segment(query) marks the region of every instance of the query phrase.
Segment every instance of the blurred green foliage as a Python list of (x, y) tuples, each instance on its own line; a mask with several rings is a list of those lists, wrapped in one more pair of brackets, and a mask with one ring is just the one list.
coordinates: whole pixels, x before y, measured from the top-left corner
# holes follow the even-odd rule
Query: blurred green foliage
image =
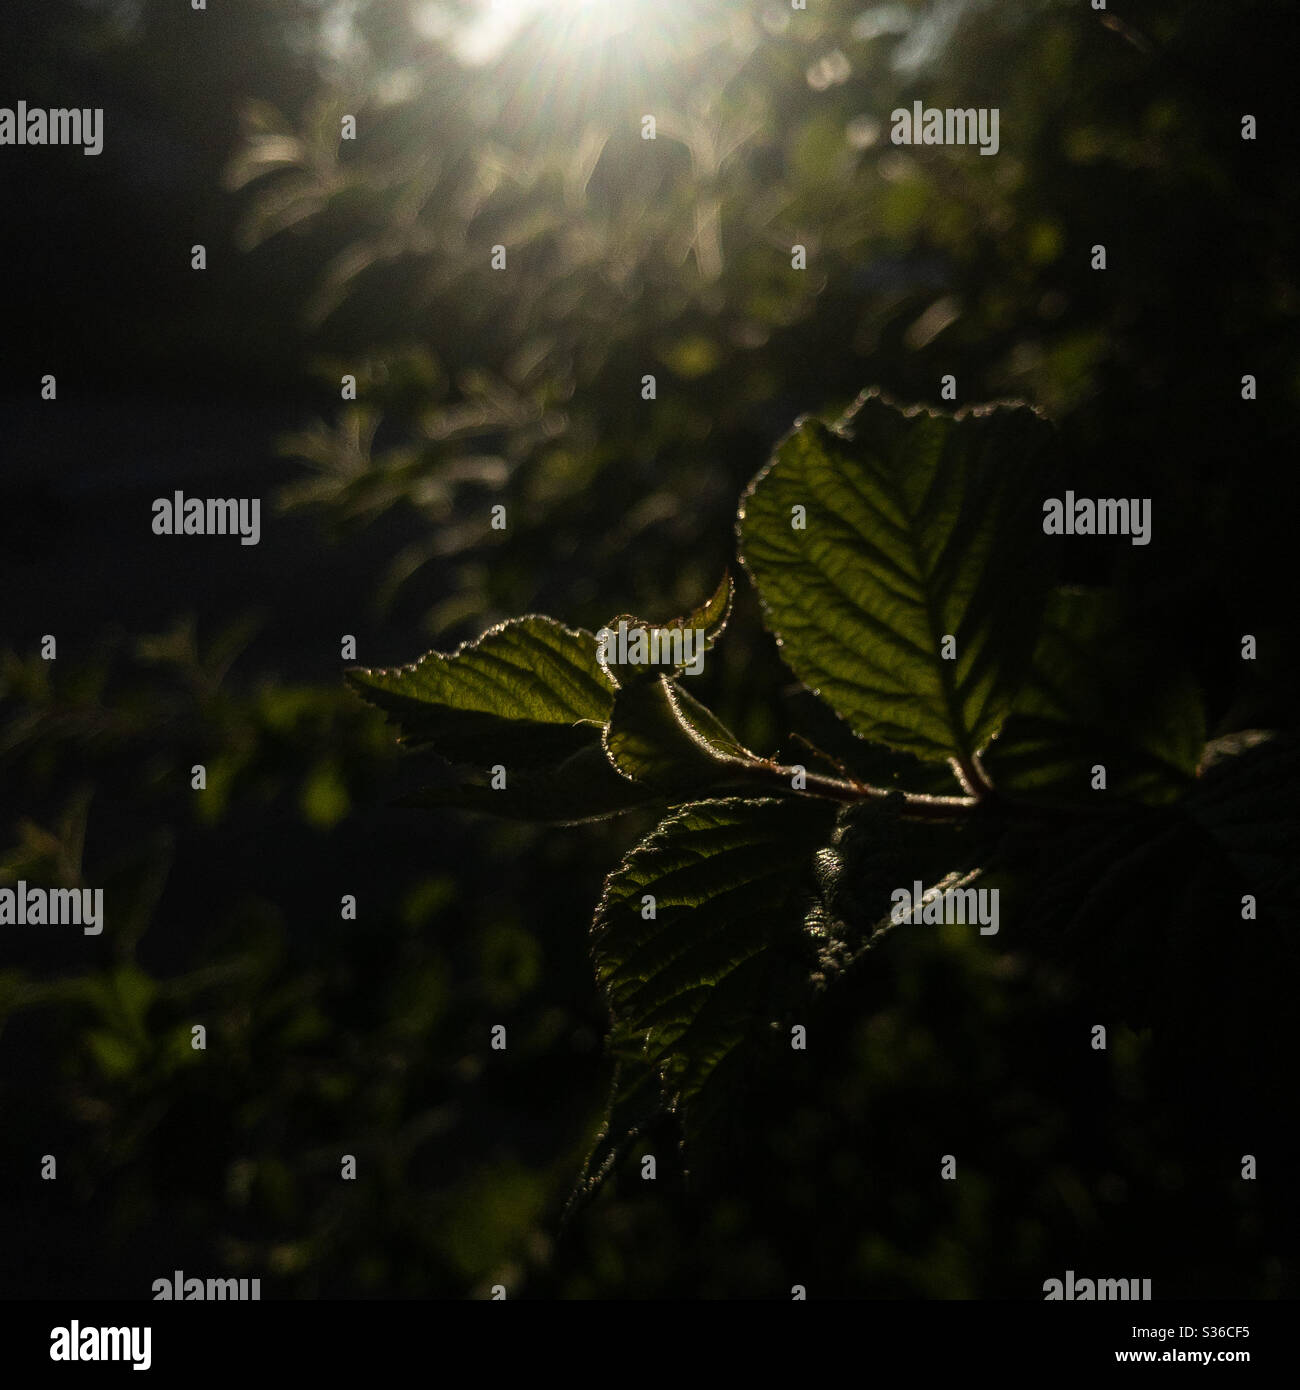
[[(1153, 499), (1156, 544), (1068, 550), (1069, 578), (1115, 584), (1131, 630), (1196, 670), (1214, 731), (1294, 727), (1297, 681), (1288, 590), (1274, 581), (1299, 498), (1290, 456), (1300, 395), (1295, 246), (1300, 180), (1283, 142), (1291, 71), (1287, 4), (1157, 0), (1130, 21), (1067, 2), (865, 4), (663, 0), (659, 38), (557, 43), (543, 11), (487, 66), (465, 66), (409, 0), (227, 0), (199, 17), (165, 0), (50, 2), (17, 18), (0, 69), (68, 105), (97, 90), (120, 118), (97, 199), (124, 272), (84, 288), (66, 316), (16, 308), (15, 335), (36, 347), (81, 341), (107, 385), (142, 376), (232, 399), (291, 398), (302, 422), (282, 446), (298, 468), (281, 501), (319, 522), (319, 570), (410, 630), (392, 660), (533, 608), (594, 628), (622, 610), (665, 621), (709, 591), (731, 558), (735, 496), (798, 414), (841, 410), (865, 382), (937, 405), (941, 375), (956, 375), (959, 403), (1023, 396), (1059, 422), (1073, 488)], [(1064, 1267), (1153, 1276), (1161, 1293), (1295, 1295), (1295, 1211), (1283, 1141), (1258, 1185), (1222, 1178), (1246, 1147), (1151, 1093), (1145, 1036), (1118, 1031), (1103, 1063), (1054, 1044), (1088, 1019), (1066, 982), (944, 936), (888, 956), (833, 1028), (816, 1087), (779, 1095), (726, 1200), (620, 1179), (564, 1230), (557, 1220), (569, 1179), (590, 1144), (608, 1085), (585, 930), (602, 869), (644, 824), (546, 834), (390, 809), (411, 771), (325, 661), (309, 681), (249, 662), (242, 609), (197, 632), (179, 592), (171, 631), (104, 632), (98, 653), (44, 662), (16, 635), (0, 676), (5, 879), (103, 886), (114, 908), (103, 938), (7, 938), (0, 984), (7, 1291), (138, 1296), (170, 1269), (263, 1275), (265, 1296), (470, 1295), (505, 1281), (515, 1296), (772, 1296), (801, 1281), (815, 1294), (1032, 1297)], [(833, 755), (848, 736), (791, 684), (742, 600), (704, 694), (749, 747), (779, 744), (795, 721)], [(888, 111), (912, 103), (1001, 108), (1002, 152), (891, 146)], [(342, 568), (348, 539), (400, 519), (402, 540), (380, 573)], [(220, 289), (154, 271), (205, 225)], [(963, 1182), (941, 1185), (915, 1158), (961, 1146)], [(94, 324), (138, 322), (129, 352), (95, 353)], [(1260, 637), (1260, 662), (1237, 659), (1241, 632)], [(14, 216), (61, 203), (54, 182)], [(489, 1026), (509, 1027), (508, 1053), (488, 1051)], [(39, 1182), (39, 1155), (54, 1152), (60, 1181)], [(359, 920), (340, 920), (339, 894), (356, 891)], [(358, 1155), (358, 1182), (338, 1181), (342, 1153)], [(360, 139), (339, 143), (340, 114), (356, 115)], [(1245, 111), (1259, 115), (1261, 140), (1240, 141)], [(208, 792), (188, 790), (193, 763), (208, 765)], [(1259, 400), (1241, 401), (1242, 373), (1258, 374)], [(342, 374), (357, 375), (359, 401), (339, 400)]]

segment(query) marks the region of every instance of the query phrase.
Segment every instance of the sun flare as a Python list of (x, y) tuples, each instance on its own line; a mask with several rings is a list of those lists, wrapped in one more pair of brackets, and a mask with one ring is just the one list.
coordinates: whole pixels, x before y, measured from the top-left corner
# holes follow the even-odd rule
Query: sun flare
[(544, 27), (551, 38), (562, 37), (566, 44), (577, 49), (608, 39), (636, 27), (647, 18), (651, 8), (642, 0), (483, 0), (481, 10), (465, 24), (457, 45), (461, 57), (468, 62), (490, 62), (522, 27), (536, 23)]

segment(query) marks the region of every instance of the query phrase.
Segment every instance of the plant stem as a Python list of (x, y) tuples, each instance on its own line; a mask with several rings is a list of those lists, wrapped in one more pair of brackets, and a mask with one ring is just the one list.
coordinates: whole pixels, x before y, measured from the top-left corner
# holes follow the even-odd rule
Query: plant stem
[(953, 759), (952, 765), (958, 779), (969, 795), (976, 800), (981, 800), (989, 796), (993, 791), (991, 782), (976, 754), (972, 752)]
[[(876, 786), (856, 780), (844, 780), (770, 762), (747, 764), (747, 776), (788, 793), (793, 792), (849, 803), (865, 801), (892, 801), (898, 805), (903, 819), (948, 820), (962, 819), (979, 805), (977, 798), (935, 796)], [(794, 786), (797, 775), (802, 777), (802, 786)]]

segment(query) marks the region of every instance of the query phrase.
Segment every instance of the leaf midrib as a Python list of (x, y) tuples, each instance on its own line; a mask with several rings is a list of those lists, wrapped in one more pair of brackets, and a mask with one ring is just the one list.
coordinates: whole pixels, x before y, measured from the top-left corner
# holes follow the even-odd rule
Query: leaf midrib
[[(920, 583), (923, 610), (933, 645), (932, 659), (937, 665), (937, 678), (958, 756), (963, 762), (969, 762), (974, 750), (961, 718), (955, 678), (956, 662), (951, 677), (946, 669), (947, 664), (939, 656), (941, 622), (935, 608), (932, 591), (935, 572), (925, 564), (916, 533), (916, 519), (909, 507), (900, 480), (894, 477), (886, 461), (874, 455), (879, 465), (875, 470), (881, 486), (897, 507), (906, 524), (902, 533)], [(934, 477), (925, 494), (930, 496), (949, 445), (949, 436), (944, 439), (934, 465)]]

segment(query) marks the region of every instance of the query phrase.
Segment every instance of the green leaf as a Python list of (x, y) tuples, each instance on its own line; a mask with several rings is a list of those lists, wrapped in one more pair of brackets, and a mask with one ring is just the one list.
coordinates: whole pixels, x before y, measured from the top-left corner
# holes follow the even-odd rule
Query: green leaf
[[(611, 1047), (635, 1078), (645, 1066), (659, 1071), (662, 1104), (683, 1114), (688, 1143), (704, 1132), (717, 1139), (730, 1092), (740, 1089), (776, 1036), (772, 1028), (806, 987), (813, 962), (812, 944), (801, 930), (813, 856), (833, 825), (834, 807), (810, 801), (725, 799), (689, 805), (671, 815), (625, 858), (608, 880), (592, 926), (597, 975), (606, 992), (613, 1017)], [(645, 918), (647, 894), (654, 899), (654, 918)]]
[[(1123, 626), (1116, 599), (1103, 591), (1061, 589), (1050, 595), (1031, 673), (1001, 734), (986, 755), (985, 764), (997, 788), (1047, 800), (1113, 798), (1154, 805), (1170, 802), (1190, 789), (1204, 748), (1206, 717), (1196, 684)], [(1098, 763), (1107, 769), (1106, 793), (1091, 790), (1091, 769)]]
[[(620, 614), (596, 635), (598, 661), (603, 671), (617, 684), (638, 679), (653, 679), (664, 673), (665, 654), (677, 653), (683, 660), (672, 663), (670, 669), (674, 675), (712, 648), (724, 630), (730, 615), (735, 586), (727, 572), (723, 577), (714, 593), (688, 615), (663, 624), (653, 624), (631, 614)], [(654, 642), (659, 658), (624, 659), (632, 649), (639, 629), (647, 646)], [(685, 648), (686, 633), (691, 633), (689, 655)]]
[(501, 624), (449, 654), (430, 653), (411, 666), (388, 670), (352, 669), (345, 674), (365, 699), (382, 708), (399, 724), (408, 745), (429, 745), (449, 760), (466, 764), (542, 767), (559, 763), (595, 742), (612, 709), (614, 687), (597, 662), (594, 634), (569, 629), (547, 617), (529, 616)]
[(659, 1078), (654, 1068), (639, 1058), (618, 1060), (612, 1068), (612, 1080), (600, 1128), (564, 1209), (563, 1219), (566, 1223), (597, 1194), (602, 1184), (615, 1172), (635, 1143), (648, 1137), (672, 1118), (662, 1102)]
[(651, 681), (624, 685), (616, 694), (614, 709), (604, 737), (605, 750), (613, 767), (623, 776), (669, 795), (688, 792), (696, 798), (742, 777), (746, 768), (764, 761), (743, 747), (715, 715), (675, 682), (661, 676)]
[[(611, 766), (602, 746), (604, 727), (613, 710), (616, 687), (597, 661), (597, 637), (538, 615), (505, 622), (450, 654), (431, 653), (412, 666), (388, 670), (353, 669), (346, 674), (356, 689), (400, 725), (407, 745), (428, 746), (455, 767), (455, 772), (401, 801), (407, 805), (475, 810), (507, 817), (554, 823), (574, 823), (621, 813), (662, 798), (653, 789), (635, 785)], [(506, 785), (493, 787), (492, 768), (502, 767)]]
[(728, 572), (724, 572), (723, 577), (713, 595), (698, 607), (683, 621), (682, 625), (704, 631), (707, 648), (711, 648), (723, 632), (730, 615), (734, 598), (734, 584)]
[[(827, 700), (858, 734), (930, 760), (969, 759), (995, 734), (1011, 703), (1032, 651), (1047, 581), (1046, 548), (1041, 524), (1042, 450), (1051, 437), (1050, 426), (1028, 406), (981, 409), (953, 417), (922, 411), (902, 412), (871, 392), (833, 429), (818, 420), (800, 421), (741, 499), (740, 548), (786, 660), (801, 680)], [(945, 635), (956, 637), (956, 659), (940, 657)], [(804, 508), (805, 527), (793, 526), (797, 507)]]
[(1266, 900), (1271, 913), (1291, 919), (1300, 885), (1300, 735), (1283, 733), (1255, 742), (1237, 755), (1223, 757), (1200, 778), (1182, 808), (1207, 832), (1237, 870), (1244, 888)]

